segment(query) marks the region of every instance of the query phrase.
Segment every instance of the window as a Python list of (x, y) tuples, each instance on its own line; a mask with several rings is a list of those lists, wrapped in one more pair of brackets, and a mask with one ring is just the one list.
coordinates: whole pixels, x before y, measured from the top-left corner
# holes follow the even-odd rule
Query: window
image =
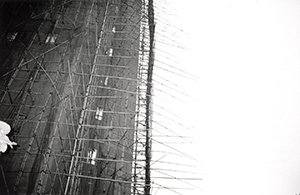
[(111, 47), (108, 51), (107, 50), (105, 54), (111, 57), (113, 54), (113, 49)]
[(106, 77), (104, 83), (105, 86), (107, 86), (108, 82), (108, 77)]
[(103, 108), (97, 107), (95, 118), (96, 119), (101, 121), (103, 117)]
[(87, 162), (90, 164), (95, 165), (96, 161), (97, 151), (96, 149), (93, 149), (89, 151), (88, 154)]
[(9, 32), (6, 38), (7, 38), (7, 40), (11, 42), (15, 40), (18, 34), (18, 32)]
[(48, 43), (53, 44), (56, 42), (57, 35), (55, 34), (49, 34), (46, 39), (45, 43), (48, 44)]

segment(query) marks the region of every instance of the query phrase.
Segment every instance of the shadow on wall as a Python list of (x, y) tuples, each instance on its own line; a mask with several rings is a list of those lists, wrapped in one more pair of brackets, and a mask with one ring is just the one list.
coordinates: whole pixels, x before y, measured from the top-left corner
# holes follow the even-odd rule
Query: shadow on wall
[(14, 67), (13, 63), (18, 62), (18, 51), (24, 50), (26, 45), (31, 39), (33, 33), (30, 33), (34, 28), (28, 24), (29, 21), (36, 20), (37, 26), (42, 20), (34, 18), (45, 9), (43, 9), (48, 1), (27, 0), (23, 0), (22, 2), (15, 0), (5, 0), (0, 7), (0, 84), (4, 84), (2, 82), (9, 79), (9, 71)]

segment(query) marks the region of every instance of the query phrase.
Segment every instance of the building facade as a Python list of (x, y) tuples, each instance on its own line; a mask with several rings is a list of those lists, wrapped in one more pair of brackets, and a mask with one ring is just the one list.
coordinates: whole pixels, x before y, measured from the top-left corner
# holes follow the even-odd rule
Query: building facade
[(0, 58), (1, 62), (0, 77), (0, 120), (7, 122), (12, 128), (10, 139), (17, 142), (18, 146), (1, 155), (1, 172), (0, 193), (17, 194), (136, 194), (132, 188), (134, 182), (135, 188), (140, 188), (138, 182), (143, 177), (138, 178), (136, 168), (141, 167), (137, 161), (143, 161), (136, 156), (143, 150), (143, 145), (136, 143), (141, 140), (137, 136), (137, 131), (144, 123), (142, 110), (144, 98), (139, 94), (146, 94), (145, 82), (146, 64), (140, 63), (146, 60), (147, 35), (143, 22), (145, 2), (140, 0), (64, 0), (24, 1), (4, 1), (0, 3), (1, 9), (1, 49)]

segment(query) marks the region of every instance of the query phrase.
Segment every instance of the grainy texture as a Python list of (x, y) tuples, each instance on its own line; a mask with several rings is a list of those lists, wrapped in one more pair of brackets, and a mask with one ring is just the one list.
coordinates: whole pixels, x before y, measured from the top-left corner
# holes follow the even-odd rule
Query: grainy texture
[[(140, 33), (141, 1), (137, 0), (74, 0), (70, 1), (54, 0), (47, 1), (24, 1), (20, 2), (6, 1), (0, 3), (1, 9), (1, 42), (0, 119), (9, 123), (12, 127), (11, 139), (20, 145), (15, 150), (11, 150), (1, 156), (1, 164), (3, 168), (1, 179), (0, 193), (25, 193), (34, 194), (38, 193), (69, 194), (130, 194), (131, 188), (134, 133), (136, 109), (136, 98)], [(98, 121), (96, 111), (102, 110), (102, 119)], [(96, 159), (92, 159), (91, 154), (96, 154)]]

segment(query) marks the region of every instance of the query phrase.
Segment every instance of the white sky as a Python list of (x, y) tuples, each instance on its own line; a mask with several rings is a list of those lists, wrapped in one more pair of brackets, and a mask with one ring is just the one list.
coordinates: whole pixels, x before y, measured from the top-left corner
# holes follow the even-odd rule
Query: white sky
[[(300, 192), (300, 32), (300, 0), (180, 0), (171, 1), (171, 5), (177, 9), (176, 13), (178, 17), (174, 23), (185, 31), (190, 34), (190, 39), (185, 43), (190, 50), (182, 56), (187, 63), (177, 66), (199, 77), (198, 81), (189, 81), (185, 86), (185, 90), (198, 99), (192, 102), (188, 99), (192, 106), (183, 108), (184, 118), (189, 121), (191, 125), (196, 126), (196, 140), (200, 142), (199, 147), (189, 152), (203, 162), (198, 164), (199, 170), (202, 174), (203, 181), (199, 182), (199, 187), (204, 189), (194, 194), (213, 195), (217, 194), (234, 195), (294, 195)], [(159, 194), (168, 194), (164, 193), (155, 192)], [(160, 92), (155, 92), (157, 96)]]

